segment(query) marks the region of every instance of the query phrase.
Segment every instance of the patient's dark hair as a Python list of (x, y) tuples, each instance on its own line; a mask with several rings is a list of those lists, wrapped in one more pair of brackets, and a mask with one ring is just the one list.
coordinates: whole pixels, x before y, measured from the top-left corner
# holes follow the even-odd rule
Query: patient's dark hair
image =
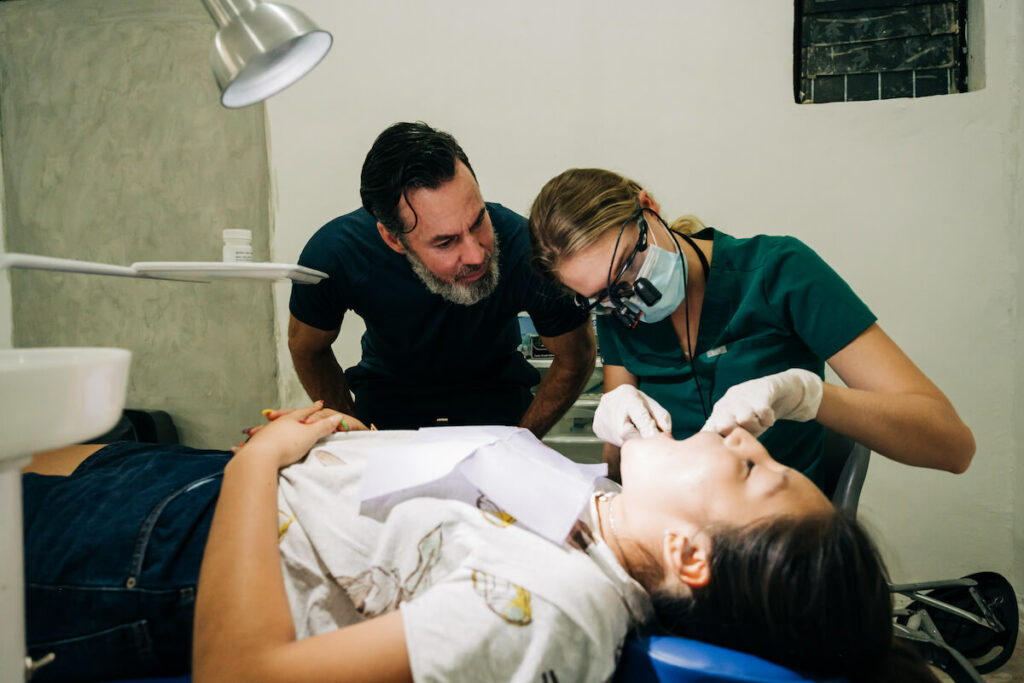
[(398, 213), (400, 200), (407, 197), (408, 190), (420, 188), (435, 189), (455, 176), (456, 160), (461, 161), (473, 173), (467, 156), (453, 136), (445, 132), (437, 130), (422, 122), (402, 122), (391, 125), (378, 136), (367, 154), (362, 168), (360, 194), (363, 207), (393, 234), (399, 236), (412, 231), (418, 223), (418, 216), (410, 204), (413, 215), (412, 225), (404, 226)]
[(886, 568), (872, 540), (856, 521), (842, 512), (775, 518), (740, 527), (711, 529), (710, 533), (710, 580), (705, 586), (694, 589), (692, 599), (653, 593), (657, 625), (669, 633), (751, 653), (789, 668), (817, 677), (847, 677), (852, 683), (938, 681), (918, 654), (907, 647), (895, 645), (892, 624), (892, 607)]

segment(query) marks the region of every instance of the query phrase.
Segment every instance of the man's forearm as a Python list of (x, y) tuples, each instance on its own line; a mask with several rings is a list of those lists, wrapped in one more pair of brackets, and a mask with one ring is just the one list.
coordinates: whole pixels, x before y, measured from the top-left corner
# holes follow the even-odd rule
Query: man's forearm
[(348, 388), (344, 373), (332, 350), (328, 349), (304, 356), (293, 355), (293, 363), (300, 382), (312, 400), (323, 400), (326, 407), (357, 417), (352, 396)]
[(530, 405), (520, 422), (520, 426), (529, 429), (540, 438), (561, 418), (581, 393), (594, 369), (596, 358), (596, 342), (592, 325), (589, 319), (574, 330), (556, 337), (541, 337), (544, 344), (553, 354), (551, 366), (545, 374)]
[(567, 363), (555, 359), (543, 378), (530, 405), (520, 421), (520, 426), (529, 429), (540, 438), (560, 419), (579, 396), (594, 368), (593, 358), (589, 364)]

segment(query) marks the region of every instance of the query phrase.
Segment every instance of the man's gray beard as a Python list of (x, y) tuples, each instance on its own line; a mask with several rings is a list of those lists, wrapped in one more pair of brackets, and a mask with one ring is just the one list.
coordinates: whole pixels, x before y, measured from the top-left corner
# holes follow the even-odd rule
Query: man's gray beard
[(450, 282), (443, 280), (432, 273), (412, 250), (406, 245), (405, 253), (412, 269), (429, 291), (440, 296), (446, 300), (453, 303), (466, 306), (471, 306), (491, 295), (496, 289), (499, 278), (499, 248), (496, 238), (493, 250), (490, 256), (490, 262), (486, 272), (476, 281), (466, 283)]

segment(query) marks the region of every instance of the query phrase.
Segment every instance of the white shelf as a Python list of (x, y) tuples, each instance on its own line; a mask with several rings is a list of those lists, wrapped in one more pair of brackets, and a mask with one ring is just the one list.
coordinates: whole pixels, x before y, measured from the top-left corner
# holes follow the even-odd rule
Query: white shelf
[[(544, 357), (542, 358), (527, 358), (528, 363), (534, 367), (539, 369), (544, 368), (550, 368), (552, 361), (552, 357)], [(601, 360), (598, 356), (595, 361), (595, 369), (603, 367)]]
[(554, 435), (550, 436), (546, 436), (542, 439), (543, 443), (550, 445), (590, 445), (603, 444), (604, 442), (596, 436), (578, 435)]
[(17, 253), (5, 253), (0, 256), (0, 265), (4, 268), (13, 268), (85, 273), (126, 277), (139, 277), (141, 276), (130, 267), (113, 265)]
[(198, 282), (207, 282), (218, 279), (276, 280), (289, 279), (297, 283), (314, 284), (329, 276), (325, 273), (298, 265), (278, 263), (228, 262), (206, 261), (184, 262), (171, 261), (157, 262), (137, 262), (128, 267), (84, 261), (16, 253), (0, 254), (0, 269), (8, 268), (29, 269), (138, 278)]
[(143, 276), (164, 279), (192, 281), (207, 281), (215, 279), (251, 279), (268, 280), (289, 279), (295, 282), (307, 284), (314, 284), (327, 277), (326, 273), (298, 265), (277, 263), (231, 262), (135, 262), (131, 268)]

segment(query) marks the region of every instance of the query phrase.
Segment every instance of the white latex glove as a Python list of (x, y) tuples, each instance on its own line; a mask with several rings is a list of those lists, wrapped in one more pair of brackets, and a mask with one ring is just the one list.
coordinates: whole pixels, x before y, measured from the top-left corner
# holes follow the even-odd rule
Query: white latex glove
[(661, 432), (671, 432), (671, 416), (661, 405), (632, 385), (624, 384), (603, 395), (595, 412), (593, 423), (593, 431), (601, 440), (619, 447), (624, 441), (636, 437), (649, 437)]
[(746, 381), (729, 388), (715, 404), (711, 415), (701, 430), (726, 434), (739, 425), (755, 436), (760, 435), (778, 420), (785, 419), (803, 422), (816, 418), (822, 397), (822, 380), (814, 373), (801, 369), (791, 369), (779, 373)]

